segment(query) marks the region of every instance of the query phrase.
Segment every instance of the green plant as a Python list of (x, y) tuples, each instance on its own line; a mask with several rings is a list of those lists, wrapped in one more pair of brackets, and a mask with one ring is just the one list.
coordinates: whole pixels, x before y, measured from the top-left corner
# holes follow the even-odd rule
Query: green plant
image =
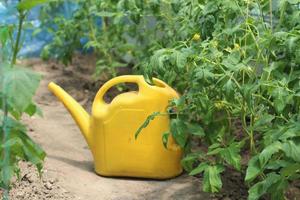
[[(42, 56), (44, 58), (54, 57), (66, 64), (72, 61), (73, 54), (79, 49), (93, 49), (94, 53), (99, 58), (95, 68), (95, 73), (96, 77), (105, 71), (108, 75), (115, 76), (117, 71), (116, 68), (135, 65), (135, 69), (141, 66), (140, 61), (145, 60), (152, 55), (153, 51), (171, 43), (175, 42), (175, 38), (171, 39), (178, 27), (169, 23), (174, 21), (168, 19), (173, 17), (169, 11), (169, 4), (163, 1), (149, 1), (147, 4), (142, 1), (112, 0), (98, 1), (100, 0), (88, 0), (90, 1), (77, 0), (78, 8), (74, 12), (71, 18), (67, 19), (63, 16), (57, 15), (54, 19), (54, 25), (49, 25), (47, 16), (51, 13), (65, 1), (54, 2), (44, 9), (41, 16), (44, 26), (46, 26), (54, 36), (52, 43), (48, 44), (43, 51)], [(86, 39), (89, 41), (85, 44), (79, 43), (81, 39)], [(164, 14), (161, 13), (160, 7), (164, 8)], [(164, 30), (168, 32), (166, 36)]]
[(62, 1), (53, 1), (46, 5), (41, 8), (40, 17), (39, 17), (42, 23), (42, 27), (46, 27), (48, 32), (52, 34), (53, 38), (51, 43), (46, 45), (41, 53), (41, 57), (46, 60), (51, 57), (61, 61), (63, 64), (67, 65), (72, 62), (72, 58), (74, 53), (79, 49), (83, 47), (80, 41), (81, 37), (84, 36), (87, 29), (85, 24), (81, 22), (85, 16), (82, 14), (81, 9), (77, 12), (73, 14), (71, 18), (64, 16), (64, 13), (57, 14), (56, 12), (62, 5)]
[[(0, 188), (4, 189), (3, 199), (9, 199), (9, 191), (11, 183), (11, 178), (16, 174), (18, 178), (20, 174), (20, 169), (18, 165), (19, 161), (23, 160), (28, 161), (35, 165), (40, 173), (42, 168), (43, 161), (45, 157), (45, 153), (27, 134), (26, 126), (20, 122), (23, 112), (31, 116), (35, 114), (41, 114), (41, 112), (32, 99), (39, 84), (41, 76), (27, 69), (16, 66), (16, 62), (18, 53), (21, 48), (22, 29), (27, 15), (31, 8), (47, 1), (38, 0), (34, 1), (25, 0), (20, 2), (16, 5), (19, 21), (18, 25), (0, 25), (0, 44), (1, 48), (0, 67), (0, 138), (1, 142), (0, 149)], [(16, 39), (13, 35), (16, 28)]]
[[(113, 16), (114, 14), (104, 11), (105, 9), (115, 10), (116, 6), (111, 6), (114, 5), (104, 1), (92, 0), (87, 1), (77, 0), (78, 8), (73, 13), (71, 18), (67, 18), (61, 14), (61, 16), (57, 15), (54, 19), (54, 25), (48, 25), (48, 14), (54, 12), (52, 11), (61, 6), (64, 1), (53, 2), (43, 9), (41, 16), (44, 26), (49, 26), (48, 30), (53, 34), (54, 38), (52, 42), (45, 47), (42, 53), (42, 57), (45, 59), (52, 57), (56, 58), (61, 61), (66, 65), (72, 62), (72, 58), (76, 51), (80, 49), (87, 50), (92, 49), (97, 57), (99, 57), (95, 71), (96, 76), (103, 72), (107, 72), (115, 77), (116, 73), (115, 67), (122, 67), (121, 58), (116, 55), (117, 44), (119, 49), (121, 45), (121, 37), (117, 34), (121, 32), (118, 27), (123, 27), (115, 24), (108, 19), (109, 16)], [(81, 42), (88, 39), (88, 43)]]
[[(222, 174), (229, 168), (245, 173), (245, 185), (249, 186), (249, 200), (267, 197), (274, 199), (285, 199), (285, 190), (299, 178), (299, 116), (299, 97), (300, 87), (299, 82), (300, 50), (299, 0), (209, 0), (127, 0), (115, 1), (111, 0), (101, 1), (82, 1), (83, 10), (77, 9), (82, 14), (78, 24), (84, 25), (86, 34), (78, 31), (79, 37), (87, 36), (90, 40), (85, 47), (92, 47), (98, 52), (100, 69), (113, 70), (113, 62), (132, 64), (137, 73), (143, 73), (148, 81), (154, 76), (162, 79), (175, 88), (181, 95), (181, 99), (170, 102), (167, 112), (172, 117), (170, 131), (162, 136), (163, 142), (166, 146), (168, 137), (172, 135), (185, 152), (181, 165), (192, 175), (203, 173), (203, 190), (207, 192), (218, 192), (222, 187)], [(155, 113), (150, 116), (137, 132), (137, 136), (142, 128), (146, 126), (153, 118), (165, 113)], [(98, 27), (96, 22), (97, 16), (102, 18), (102, 27)]]
[[(174, 36), (178, 41), (154, 52), (153, 56), (144, 64), (142, 69), (147, 77), (159, 77), (175, 87), (182, 94), (181, 98), (170, 103), (169, 113), (172, 117), (170, 132), (177, 142), (185, 151), (185, 156), (182, 161), (183, 167), (193, 175), (204, 173), (203, 190), (207, 192), (218, 192), (222, 187), (221, 175), (228, 168), (233, 168), (246, 174), (245, 179), (246, 184), (250, 186), (248, 199), (252, 200), (267, 197), (274, 199), (285, 199), (285, 192), (293, 181), (299, 179), (299, 160), (297, 156), (300, 150), (299, 137), (299, 50), (300, 27), (298, 22), (300, 10), (298, 1), (237, 1), (233, 0), (221, 1), (213, 1), (172, 1), (170, 5), (181, 8), (174, 11), (173, 19), (181, 31)], [(153, 117), (149, 117), (144, 124), (148, 124)], [(164, 144), (167, 138), (164, 134), (163, 138)], [(250, 156), (249, 160), (241, 159)], [(199, 142), (202, 147), (199, 150)]]

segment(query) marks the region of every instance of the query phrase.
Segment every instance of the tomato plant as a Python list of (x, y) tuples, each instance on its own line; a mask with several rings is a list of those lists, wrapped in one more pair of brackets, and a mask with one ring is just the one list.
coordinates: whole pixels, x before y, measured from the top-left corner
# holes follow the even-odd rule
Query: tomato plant
[[(187, 38), (172, 45), (156, 50), (147, 64), (143, 65), (142, 69), (147, 76), (158, 76), (178, 89), (182, 95), (181, 99), (172, 101), (170, 110), (176, 110), (175, 117), (171, 122), (170, 132), (181, 147), (185, 149), (186, 155), (182, 161), (182, 165), (192, 176), (203, 172), (203, 190), (209, 192), (218, 192), (222, 187), (221, 175), (229, 167), (245, 173), (245, 182), (250, 186), (248, 199), (259, 199), (263, 196), (273, 199), (285, 199), (285, 191), (293, 181), (299, 179), (299, 160), (297, 156), (300, 150), (299, 141), (299, 51), (300, 28), (299, 23), (299, 1), (214, 1), (196, 2), (192, 1), (177, 1), (177, 6), (182, 7), (176, 13), (175, 20), (182, 31), (182, 37), (187, 31), (192, 39)], [(244, 160), (247, 164), (242, 165), (245, 155), (250, 156), (249, 160)], [(200, 150), (196, 148), (199, 143), (205, 148)], [(191, 24), (197, 30), (189, 31)]]
[[(162, 4), (167, 15), (168, 13), (168, 3), (157, 1), (149, 1), (147, 4), (142, 1), (134, 1), (120, 0), (122, 1), (110, 0), (103, 1), (97, 0), (88, 0), (90, 1), (77, 0), (78, 7), (73, 13), (72, 18), (66, 18), (60, 15), (55, 15), (53, 24), (49, 26), (53, 21), (48, 18), (49, 14), (62, 5), (64, 1), (53, 2), (44, 8), (41, 17), (44, 25), (52, 32), (54, 37), (52, 42), (45, 47), (42, 53), (42, 57), (46, 59), (52, 57), (56, 58), (66, 64), (70, 63), (75, 52), (81, 48), (86, 49), (92, 48), (98, 59), (95, 70), (96, 77), (103, 72), (115, 76), (117, 71), (116, 68), (134, 65), (135, 69), (142, 65), (140, 61), (146, 60), (151, 56), (154, 48), (160, 48), (167, 44), (175, 42), (175, 38), (171, 40), (172, 31), (176, 31), (175, 24), (170, 31), (170, 23), (175, 23), (167, 19), (173, 16), (162, 15), (159, 8)], [(79, 41), (84, 39), (89, 41), (84, 44)], [(166, 29), (168, 35), (161, 34)], [(163, 44), (158, 43), (163, 42)]]
[[(117, 54), (127, 46), (122, 43), (122, 30), (123, 26), (120, 26), (107, 18), (117, 15), (117, 13), (112, 13), (111, 11), (116, 10), (116, 6), (105, 1), (93, 0), (86, 1), (82, 0), (77, 0), (76, 3), (78, 7), (73, 13), (72, 18), (67, 18), (64, 16), (55, 16), (53, 23), (49, 18), (49, 13), (53, 13), (56, 9), (62, 5), (64, 1), (53, 2), (49, 4), (49, 6), (44, 7), (41, 15), (41, 19), (44, 25), (54, 24), (50, 25), (48, 29), (52, 32), (54, 37), (52, 42), (45, 47), (42, 53), (42, 57), (45, 59), (52, 57), (56, 58), (61, 61), (66, 65), (72, 62), (72, 57), (74, 53), (80, 49), (83, 49), (83, 52), (92, 48), (96, 56), (99, 57), (95, 71), (96, 76), (105, 71), (107, 73), (115, 76), (116, 72), (115, 68), (123, 66), (122, 58)], [(87, 43), (83, 42), (87, 39)]]
[[(1, 48), (0, 53), (0, 120), (0, 138), (1, 142), (0, 149), (0, 188), (4, 190), (3, 199), (9, 199), (9, 191), (11, 183), (11, 178), (16, 174), (18, 178), (20, 174), (20, 169), (18, 166), (19, 161), (28, 161), (35, 165), (40, 173), (42, 168), (43, 161), (45, 157), (45, 153), (27, 134), (26, 126), (20, 122), (23, 112), (31, 116), (35, 114), (41, 114), (41, 112), (32, 99), (39, 84), (41, 77), (37, 74), (28, 69), (22, 67), (16, 66), (16, 62), (18, 53), (21, 48), (22, 35), (22, 31), (25, 20), (28, 13), (31, 8), (47, 1), (33, 1), (25, 0), (19, 2), (16, 6), (16, 10), (19, 20), (18, 25), (11, 24), (5, 25), (0, 25), (0, 44)], [(14, 32), (16, 29), (16, 37), (14, 37)]]

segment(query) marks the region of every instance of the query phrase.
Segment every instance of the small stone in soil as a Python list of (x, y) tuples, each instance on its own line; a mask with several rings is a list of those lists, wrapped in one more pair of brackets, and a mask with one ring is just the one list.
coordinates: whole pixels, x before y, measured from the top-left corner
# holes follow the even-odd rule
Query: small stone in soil
[(51, 65), (51, 69), (58, 69), (57, 65), (53, 64)]
[(45, 185), (46, 189), (51, 190), (52, 190), (52, 184), (49, 182), (48, 181)]
[(16, 196), (19, 197), (24, 197), (25, 193), (23, 191), (19, 191)]
[(27, 174), (22, 178), (23, 182), (24, 180), (30, 182), (28, 183), (32, 183), (34, 181), (32, 175), (33, 174)]
[(48, 194), (47, 193), (46, 198), (50, 198), (54, 195), (51, 194)]
[(54, 184), (55, 181), (52, 179), (50, 179), (49, 182), (50, 184)]
[(45, 194), (49, 194), (49, 191), (48, 190), (44, 190), (43, 193)]
[(34, 193), (38, 195), (39, 194), (41, 194), (40, 191), (36, 190)]

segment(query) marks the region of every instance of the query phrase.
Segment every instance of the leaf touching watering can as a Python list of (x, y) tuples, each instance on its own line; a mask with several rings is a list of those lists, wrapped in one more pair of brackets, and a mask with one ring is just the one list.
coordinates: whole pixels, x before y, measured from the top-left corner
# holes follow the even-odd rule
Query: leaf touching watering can
[[(161, 179), (170, 178), (179, 175), (182, 171), (180, 163), (182, 152), (180, 148), (174, 141), (171, 135), (169, 139), (168, 148), (165, 148), (162, 142), (163, 134), (169, 130), (169, 126), (170, 120), (168, 115), (156, 117), (146, 128), (142, 129), (138, 139), (135, 139), (135, 134), (141, 125), (149, 115), (155, 112), (165, 112), (170, 100), (179, 97), (176, 91), (159, 79), (153, 79), (154, 85), (149, 85), (145, 80), (143, 76), (133, 75), (127, 75), (114, 78), (103, 85), (97, 93), (93, 103), (91, 116), (86, 112), (78, 102), (77, 102), (61, 88), (53, 83), (49, 83), (49, 88), (65, 106), (76, 122), (85, 138), (94, 157), (96, 173), (106, 176), (116, 176), (137, 177)], [(107, 91), (112, 87), (121, 83), (134, 83), (138, 85), (138, 92), (128, 92), (120, 94), (113, 99), (111, 103), (106, 103), (103, 98)]]

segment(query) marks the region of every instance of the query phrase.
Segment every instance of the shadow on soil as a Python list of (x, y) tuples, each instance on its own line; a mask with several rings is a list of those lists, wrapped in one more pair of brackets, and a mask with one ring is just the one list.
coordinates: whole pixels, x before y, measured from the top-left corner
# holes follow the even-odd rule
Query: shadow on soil
[[(140, 178), (114, 177), (104, 177), (111, 179), (127, 180), (142, 181), (150, 181), (149, 184), (158, 184), (160, 185), (159, 189), (141, 195), (141, 199), (146, 200), (151, 200), (155, 199), (160, 200), (183, 200), (181, 199), (189, 200), (210, 199), (208, 194), (201, 192), (201, 185), (199, 181), (196, 181), (193, 183), (190, 182), (187, 175), (183, 174), (183, 175), (177, 177), (173, 179), (163, 180), (144, 179)], [(68, 158), (52, 155), (48, 155), (48, 157), (68, 164), (81, 169), (87, 171), (94, 173), (93, 162), (91, 161), (81, 161), (73, 160)], [(121, 199), (124, 200), (126, 199)]]
[(171, 184), (167, 184), (161, 187), (157, 190), (147, 194), (144, 194), (142, 199), (149, 200), (157, 199), (158, 200), (207, 200), (211, 199), (209, 195), (210, 194), (205, 193), (201, 191), (201, 186), (200, 182), (196, 182), (192, 183), (188, 180), (186, 175), (182, 175), (181, 177), (176, 178), (176, 180), (174, 178), (174, 183), (176, 182), (176, 184)]
[(93, 162), (91, 161), (81, 161), (73, 160), (68, 158), (51, 155), (48, 155), (48, 157), (54, 159), (68, 164), (81, 169), (86, 171), (93, 172), (94, 172)]

